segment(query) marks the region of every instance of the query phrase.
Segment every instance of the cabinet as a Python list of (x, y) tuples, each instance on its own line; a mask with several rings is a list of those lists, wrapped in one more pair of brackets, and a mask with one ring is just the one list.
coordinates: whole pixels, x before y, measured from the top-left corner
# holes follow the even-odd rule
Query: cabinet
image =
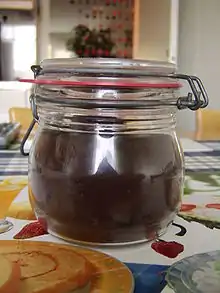
[[(178, 31), (178, 22), (179, 0), (134, 0), (133, 21), (133, 36), (132, 57), (138, 59), (143, 59), (167, 61), (177, 63)], [(38, 50), (38, 61), (46, 58), (59, 57), (69, 57), (72, 55), (65, 50), (65, 41), (68, 37), (68, 33), (72, 30), (73, 26), (80, 23), (76, 11), (74, 11), (74, 5), (69, 5), (70, 0), (63, 0), (59, 10), (56, 5), (52, 5), (58, 0), (39, 0), (40, 13), (38, 15), (38, 30), (37, 46)], [(98, 1), (94, 1), (90, 3), (105, 3), (106, 0)], [(54, 55), (54, 48), (61, 53)], [(112, 3), (117, 2), (112, 0), (108, 0), (108, 3)], [(87, 13), (84, 9), (82, 13)], [(119, 0), (117, 3), (122, 3)]]
[(0, 0), (0, 9), (11, 10), (32, 10), (34, 7), (34, 0)]
[(159, 60), (172, 62), (173, 63), (177, 63), (178, 35), (178, 28), (179, 4), (179, 0), (136, 0), (135, 3), (134, 29), (133, 34), (133, 57), (137, 59)]

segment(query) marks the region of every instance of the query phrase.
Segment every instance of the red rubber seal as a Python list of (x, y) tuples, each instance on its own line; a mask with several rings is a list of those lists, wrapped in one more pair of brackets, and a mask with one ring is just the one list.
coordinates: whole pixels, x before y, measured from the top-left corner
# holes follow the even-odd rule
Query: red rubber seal
[(70, 86), (83, 87), (87, 86), (94, 87), (101, 87), (99, 86), (106, 87), (117, 87), (136, 88), (172, 88), (176, 89), (182, 87), (181, 83), (176, 82), (174, 83), (141, 83), (133, 82), (103, 81), (73, 81), (57, 80), (53, 80), (33, 79), (21, 79), (18, 81), (29, 83), (43, 85), (57, 85)]

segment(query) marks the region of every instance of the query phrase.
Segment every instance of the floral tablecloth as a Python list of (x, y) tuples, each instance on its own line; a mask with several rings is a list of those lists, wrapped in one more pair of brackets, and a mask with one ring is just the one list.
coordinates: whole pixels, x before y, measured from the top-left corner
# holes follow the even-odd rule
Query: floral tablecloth
[(190, 173), (186, 174), (185, 181), (184, 195), (183, 199), (183, 203), (181, 211), (179, 215), (188, 221), (195, 221), (200, 223), (212, 229), (216, 228), (220, 229), (220, 173), (216, 172), (217, 173)]
[[(187, 234), (181, 238), (176, 235), (175, 226), (165, 235), (164, 239), (168, 241), (173, 240), (183, 243), (185, 247), (185, 251), (177, 259), (171, 260), (157, 254), (152, 250), (148, 244), (135, 248), (124, 248), (120, 250), (114, 249), (106, 249), (105, 252), (111, 254), (127, 264), (133, 273), (137, 285), (135, 293), (157, 293), (161, 292), (166, 284), (164, 278), (167, 268), (176, 261), (184, 257), (200, 252), (204, 252), (220, 248), (220, 242), (220, 171), (218, 170), (209, 172), (208, 168), (204, 169), (203, 172), (198, 172), (189, 168), (186, 173), (183, 201), (182, 207), (176, 222), (186, 228)], [(10, 151), (0, 151), (0, 186), (5, 186), (6, 190), (10, 190), (16, 187), (19, 195), (15, 202), (22, 202), (27, 201), (27, 174), (28, 158), (20, 156), (18, 150)], [(19, 219), (12, 219), (15, 226), (14, 230), (4, 234), (0, 235), (0, 239), (12, 239), (14, 234), (18, 232), (24, 224), (29, 222), (32, 219), (25, 220)], [(37, 237), (36, 240), (53, 241), (60, 242), (50, 235), (41, 237)], [(173, 292), (166, 288), (164, 292)], [(214, 238), (214, 242), (210, 241)]]

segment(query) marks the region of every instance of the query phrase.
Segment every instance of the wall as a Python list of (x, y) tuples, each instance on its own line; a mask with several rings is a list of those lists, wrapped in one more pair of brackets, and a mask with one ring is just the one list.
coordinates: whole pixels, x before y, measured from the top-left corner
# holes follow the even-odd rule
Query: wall
[(49, 58), (50, 56), (51, 58), (49, 50), (50, 38), (49, 34), (50, 32), (50, 24), (51, 26), (50, 19), (50, 0), (39, 0), (39, 10), (37, 13), (37, 61), (38, 65), (42, 60)]
[[(220, 4), (220, 0), (180, 0), (179, 21), (180, 19), (179, 28), (179, 71), (182, 72), (194, 75), (198, 75), (203, 81), (210, 98), (210, 103), (209, 107), (220, 109), (219, 83), (218, 78), (220, 75), (220, 17), (219, 19)], [(185, 110), (178, 114), (178, 121), (179, 127), (187, 131), (190, 130), (195, 130), (195, 113), (188, 110)], [(186, 86), (183, 90), (187, 90)]]

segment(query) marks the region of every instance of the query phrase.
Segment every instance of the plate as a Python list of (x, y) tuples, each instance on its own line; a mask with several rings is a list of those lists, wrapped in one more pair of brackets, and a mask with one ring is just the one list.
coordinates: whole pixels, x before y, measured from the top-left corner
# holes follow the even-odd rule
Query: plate
[(220, 293), (220, 251), (214, 251), (212, 252), (204, 253), (191, 256), (180, 261), (171, 266), (167, 273), (166, 280), (171, 288), (177, 293), (208, 293)]
[(133, 293), (134, 289), (134, 283), (133, 276), (129, 269), (122, 263), (118, 260), (110, 256), (97, 251), (82, 248), (74, 247), (73, 249), (77, 252), (83, 254), (97, 269), (97, 273), (95, 277), (92, 281), (92, 288), (90, 293), (104, 293), (102, 292), (109, 293), (117, 292), (124, 293)]
[[(10, 261), (20, 259), (18, 260), (22, 265), (24, 270), (28, 270), (28, 274), (34, 270), (36, 278), (42, 275), (42, 280), (46, 280), (46, 276), (48, 273), (48, 278), (51, 278), (51, 273), (55, 269), (51, 269), (52, 263), (50, 255), (53, 257), (53, 251), (61, 253), (61, 249), (69, 253), (74, 252), (78, 255), (81, 255), (89, 261), (93, 268), (90, 283), (90, 293), (117, 293), (132, 293), (134, 290), (134, 283), (133, 276), (129, 269), (122, 263), (118, 260), (106, 254), (97, 251), (79, 247), (68, 245), (59, 244), (47, 242), (31, 241), (2, 240), (0, 243), (0, 254), (9, 255)], [(48, 259), (47, 266), (42, 266), (43, 258)], [(36, 259), (30, 252), (39, 256)], [(25, 263), (26, 259), (30, 260), (30, 263)], [(42, 281), (38, 278), (38, 284)], [(51, 251), (49, 256), (47, 251)], [(24, 261), (23, 254), (26, 257)], [(34, 277), (31, 277), (33, 282)], [(24, 279), (27, 279), (26, 275)]]

